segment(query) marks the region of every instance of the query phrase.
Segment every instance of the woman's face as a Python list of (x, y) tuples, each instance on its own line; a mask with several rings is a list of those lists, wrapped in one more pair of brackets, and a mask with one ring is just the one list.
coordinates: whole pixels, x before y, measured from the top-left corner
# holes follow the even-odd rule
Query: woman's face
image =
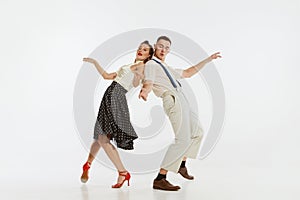
[(150, 56), (149, 51), (150, 51), (150, 47), (146, 44), (141, 44), (138, 49), (136, 53), (136, 61), (144, 61), (146, 59)]

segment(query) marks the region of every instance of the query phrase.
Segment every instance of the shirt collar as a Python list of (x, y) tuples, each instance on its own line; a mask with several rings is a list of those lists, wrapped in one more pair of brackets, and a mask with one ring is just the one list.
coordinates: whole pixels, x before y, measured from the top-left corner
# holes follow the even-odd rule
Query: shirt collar
[(158, 58), (154, 56), (151, 58), (162, 63), (165, 65), (166, 65), (166, 63)]

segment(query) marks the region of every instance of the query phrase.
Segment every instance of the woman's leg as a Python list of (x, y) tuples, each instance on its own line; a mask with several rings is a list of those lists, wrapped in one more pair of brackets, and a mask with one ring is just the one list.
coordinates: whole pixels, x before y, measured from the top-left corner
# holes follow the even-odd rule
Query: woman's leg
[[(124, 166), (121, 160), (118, 152), (116, 148), (110, 143), (110, 139), (106, 136), (108, 135), (99, 135), (98, 140), (101, 145), (109, 158), (112, 162), (116, 168), (119, 172), (123, 172), (127, 171)], [(119, 175), (118, 179), (118, 183), (122, 182), (125, 178), (126, 177), (122, 176)]]
[(89, 169), (91, 165), (95, 158), (95, 157), (99, 150), (101, 146), (99, 142), (96, 140), (95, 139), (91, 146), (89, 156), (88, 154), (88, 158), (86, 162), (83, 167), (83, 172), (81, 176), (81, 180), (84, 184), (85, 183), (87, 182), (89, 178), (88, 173), (89, 173)]
[(98, 152), (101, 147), (101, 144), (96, 140), (95, 139), (91, 146), (89, 155), (87, 161), (87, 162), (92, 163), (94, 160)]

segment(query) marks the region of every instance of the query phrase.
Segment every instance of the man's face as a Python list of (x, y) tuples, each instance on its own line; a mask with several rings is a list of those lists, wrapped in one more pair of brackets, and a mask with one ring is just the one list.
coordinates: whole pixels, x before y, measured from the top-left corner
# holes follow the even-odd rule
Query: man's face
[(171, 43), (165, 40), (161, 39), (155, 44), (155, 56), (161, 60), (164, 61), (167, 54), (169, 53), (171, 44), (169, 44)]

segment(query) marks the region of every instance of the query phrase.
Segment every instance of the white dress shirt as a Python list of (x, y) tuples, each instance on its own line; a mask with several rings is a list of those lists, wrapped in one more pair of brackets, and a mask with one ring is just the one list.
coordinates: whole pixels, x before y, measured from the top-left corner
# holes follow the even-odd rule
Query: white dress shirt
[[(153, 90), (154, 94), (158, 97), (161, 97), (164, 92), (169, 91), (175, 90), (170, 80), (163, 69), (159, 64), (152, 60), (149, 60), (145, 65), (144, 73), (145, 77), (144, 78), (144, 82), (153, 83)], [(183, 69), (175, 69), (169, 66), (165, 63), (157, 58), (152, 58), (162, 63), (172, 76), (178, 87), (180, 87), (177, 82), (176, 80), (182, 78)]]

